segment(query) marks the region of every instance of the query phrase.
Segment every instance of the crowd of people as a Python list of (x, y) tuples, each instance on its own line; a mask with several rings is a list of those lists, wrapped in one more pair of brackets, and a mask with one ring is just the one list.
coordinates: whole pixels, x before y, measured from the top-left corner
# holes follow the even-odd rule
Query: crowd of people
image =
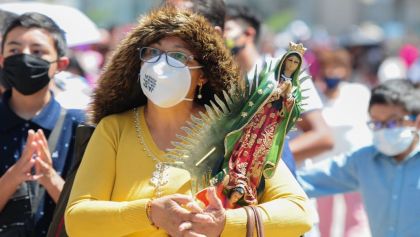
[[(37, 13), (0, 15), (0, 237), (23, 236), (253, 236), (254, 226), (258, 235), (274, 236), (413, 237), (419, 234), (420, 206), (416, 201), (420, 194), (420, 115), (420, 89), (416, 68), (420, 61), (416, 46), (406, 45), (401, 49), (398, 62), (404, 73), (398, 73), (376, 60), (376, 66), (362, 58), (354, 45), (324, 44), (308, 41), (298, 44), (291, 42), (287, 48), (266, 50), (262, 43), (267, 42), (262, 19), (253, 9), (241, 4), (227, 4), (222, 0), (163, 0), (160, 5), (140, 17), (138, 22), (123, 30), (114, 30), (118, 36), (103, 31), (103, 41), (67, 49), (65, 33), (50, 17)], [(79, 147), (78, 126), (87, 123), (95, 127), (86, 147)], [(207, 187), (197, 193), (194, 187)], [(379, 48), (370, 46), (365, 51)]]

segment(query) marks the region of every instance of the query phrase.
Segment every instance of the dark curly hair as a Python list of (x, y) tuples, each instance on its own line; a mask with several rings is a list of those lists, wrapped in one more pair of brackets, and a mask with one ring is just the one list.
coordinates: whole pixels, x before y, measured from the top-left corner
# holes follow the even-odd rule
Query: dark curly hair
[(180, 10), (170, 7), (165, 7), (155, 10), (140, 19), (138, 26), (134, 28), (120, 44), (114, 53), (111, 59), (106, 66), (103, 73), (99, 79), (98, 86), (94, 93), (92, 105), (93, 123), (97, 123), (104, 117), (108, 115), (122, 112), (147, 103), (147, 99), (143, 93), (137, 80), (141, 65), (137, 49), (143, 46), (147, 46), (158, 41), (163, 38), (169, 36), (174, 36), (178, 37), (187, 43), (195, 55), (197, 60), (203, 67), (202, 69), (208, 81), (202, 88), (203, 99), (194, 101), (199, 104), (208, 104), (215, 94), (222, 98), (222, 91), (228, 89), (231, 82), (237, 83), (239, 76), (238, 71), (229, 52), (225, 47), (222, 38), (215, 30), (213, 26), (203, 17), (187, 10)]

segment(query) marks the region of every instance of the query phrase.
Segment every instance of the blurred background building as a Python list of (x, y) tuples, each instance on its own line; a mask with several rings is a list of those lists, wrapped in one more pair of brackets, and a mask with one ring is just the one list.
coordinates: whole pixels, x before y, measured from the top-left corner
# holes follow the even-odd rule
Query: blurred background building
[[(303, 0), (261, 0), (257, 1), (251, 0), (228, 0), (225, 2), (235, 2), (246, 3), (259, 11), (264, 18), (269, 28), (274, 31), (278, 31), (282, 30), (292, 21), (296, 19), (300, 19), (312, 28), (326, 28), (331, 35), (343, 34), (353, 30), (355, 25), (359, 25), (365, 22), (371, 22), (379, 26), (384, 29), (386, 34), (393, 36), (404, 33), (413, 34), (420, 34), (420, 15), (417, 13), (420, 8), (420, 1), (416, 0), (316, 0), (309, 1)], [(159, 4), (159, 0), (154, 1), (148, 0), (38, 0), (38, 2), (55, 3), (74, 6), (78, 8), (84, 12), (96, 22), (100, 27), (109, 27), (114, 25), (127, 23), (135, 21), (140, 14)], [(0, 2), (14, 2), (9, 0), (0, 0)]]
[[(385, 68), (385, 73), (390, 68), (399, 67), (403, 73), (397, 74), (399, 76), (413, 75), (416, 81), (420, 81), (420, 60), (406, 58), (418, 51), (420, 43), (420, 15), (418, 11), (420, 4), (420, 0), (311, 0), (224, 0), (228, 3), (241, 3), (249, 6), (262, 16), (264, 23), (259, 49), (264, 53), (271, 54), (275, 56), (280, 54), (290, 41), (303, 42), (308, 47), (313, 50), (329, 47), (344, 47), (352, 54), (353, 68), (362, 75), (367, 84), (373, 85), (378, 81), (377, 74), (380, 64), (388, 57), (400, 54), (400, 58)], [(52, 3), (72, 6), (83, 12), (101, 29), (102, 39), (95, 47), (95, 51), (100, 51), (104, 55), (114, 49), (116, 45), (133, 26), (141, 14), (159, 5), (161, 0), (38, 0), (34, 2)], [(29, 0), (0, 0), (0, 4), (12, 2), (32, 2)], [(103, 66), (105, 60), (101, 60), (91, 67)], [(400, 52), (406, 46), (411, 47), (412, 51)], [(311, 73), (316, 73), (316, 65), (311, 67)], [(93, 61), (89, 59), (84, 61), (88, 63)], [(309, 64), (314, 63), (308, 58)], [(400, 67), (405, 62), (404, 68)]]

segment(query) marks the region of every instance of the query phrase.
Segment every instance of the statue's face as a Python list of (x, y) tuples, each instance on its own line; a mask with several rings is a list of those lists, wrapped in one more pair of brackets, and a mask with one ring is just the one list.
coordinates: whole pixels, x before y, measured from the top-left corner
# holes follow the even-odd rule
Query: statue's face
[(289, 72), (286, 74), (292, 74), (298, 67), (300, 63), (300, 59), (297, 56), (293, 55), (291, 56), (290, 56), (286, 59), (285, 64), (286, 65), (285, 68), (286, 72)]
[(242, 193), (235, 191), (231, 194), (231, 200), (234, 204), (235, 203), (244, 195)]

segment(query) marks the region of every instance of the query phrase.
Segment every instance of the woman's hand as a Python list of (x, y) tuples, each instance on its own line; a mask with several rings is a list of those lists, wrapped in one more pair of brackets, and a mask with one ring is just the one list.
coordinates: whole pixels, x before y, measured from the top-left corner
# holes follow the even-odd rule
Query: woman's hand
[[(180, 224), (186, 221), (191, 222), (193, 217), (194, 217), (194, 213), (202, 212), (201, 208), (194, 204), (194, 200), (190, 196), (178, 194), (173, 194), (165, 197), (154, 199), (151, 203), (151, 211), (150, 216), (151, 220), (156, 226), (165, 230), (171, 237), (183, 236), (179, 228)], [(197, 220), (204, 221), (199, 218), (198, 217)], [(185, 206), (186, 208), (182, 207)]]
[(190, 237), (206, 237), (220, 236), (224, 228), (226, 219), (225, 210), (220, 199), (216, 196), (216, 190), (213, 188), (209, 188), (208, 193), (209, 206), (201, 213), (197, 213), (193, 214), (191, 220), (182, 222), (179, 226), (179, 231), (183, 233), (183, 236)]

